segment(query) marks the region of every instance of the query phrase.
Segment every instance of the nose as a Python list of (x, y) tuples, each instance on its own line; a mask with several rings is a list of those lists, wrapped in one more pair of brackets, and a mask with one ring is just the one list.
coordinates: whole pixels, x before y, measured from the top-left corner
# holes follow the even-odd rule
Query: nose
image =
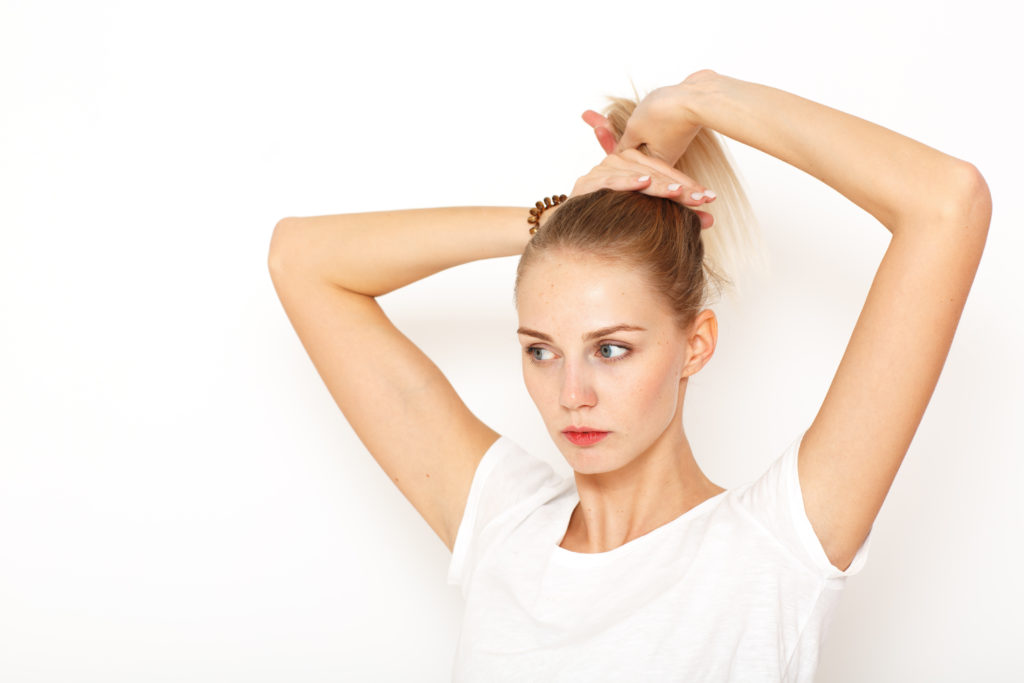
[(590, 375), (586, 367), (581, 364), (566, 362), (563, 369), (559, 400), (561, 405), (567, 409), (574, 410), (583, 407), (591, 407), (596, 404), (597, 398)]

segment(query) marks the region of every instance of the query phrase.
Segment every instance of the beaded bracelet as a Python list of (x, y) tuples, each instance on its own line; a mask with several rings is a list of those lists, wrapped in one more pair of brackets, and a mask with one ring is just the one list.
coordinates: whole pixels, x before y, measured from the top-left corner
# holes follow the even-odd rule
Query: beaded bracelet
[(536, 202), (535, 208), (529, 210), (530, 216), (527, 220), (531, 226), (529, 231), (531, 235), (535, 234), (539, 228), (540, 215), (546, 210), (563, 202), (569, 197), (564, 194), (549, 197), (545, 197), (542, 202), (540, 201)]

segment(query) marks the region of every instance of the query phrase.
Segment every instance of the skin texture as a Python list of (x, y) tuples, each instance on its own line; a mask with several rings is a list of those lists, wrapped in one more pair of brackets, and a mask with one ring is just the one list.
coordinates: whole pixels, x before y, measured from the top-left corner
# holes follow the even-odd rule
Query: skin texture
[[(584, 254), (561, 251), (543, 255), (526, 271), (520, 284), (519, 339), (523, 348), (523, 375), (526, 386), (552, 438), (575, 473), (580, 499), (561, 546), (579, 552), (602, 552), (613, 549), (672, 520), (723, 489), (710, 482), (697, 465), (683, 429), (682, 413), (688, 377), (703, 368), (713, 353), (718, 331), (712, 311), (702, 311), (687, 329), (681, 329), (666, 301), (634, 267), (612, 263)], [(610, 432), (602, 441), (586, 447), (571, 443), (562, 432), (572, 426)], [(624, 324), (645, 329), (621, 330), (588, 339), (590, 332)]]

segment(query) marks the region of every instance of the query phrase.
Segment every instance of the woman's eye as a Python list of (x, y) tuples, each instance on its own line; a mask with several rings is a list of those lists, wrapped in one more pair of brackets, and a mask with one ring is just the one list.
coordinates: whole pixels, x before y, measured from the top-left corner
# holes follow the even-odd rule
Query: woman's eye
[(626, 347), (614, 344), (603, 344), (599, 346), (599, 353), (603, 358), (610, 359), (616, 359), (622, 357), (630, 350)]
[(527, 352), (533, 359), (538, 361), (549, 360), (554, 356), (551, 351), (547, 349), (539, 347), (528, 347)]

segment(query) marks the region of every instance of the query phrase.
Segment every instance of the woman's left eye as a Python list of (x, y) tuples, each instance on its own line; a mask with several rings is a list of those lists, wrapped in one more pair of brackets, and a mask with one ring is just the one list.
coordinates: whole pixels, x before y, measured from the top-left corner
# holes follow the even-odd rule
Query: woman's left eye
[(610, 359), (617, 359), (622, 357), (630, 351), (627, 347), (614, 344), (602, 344), (598, 347), (599, 353), (603, 358)]

